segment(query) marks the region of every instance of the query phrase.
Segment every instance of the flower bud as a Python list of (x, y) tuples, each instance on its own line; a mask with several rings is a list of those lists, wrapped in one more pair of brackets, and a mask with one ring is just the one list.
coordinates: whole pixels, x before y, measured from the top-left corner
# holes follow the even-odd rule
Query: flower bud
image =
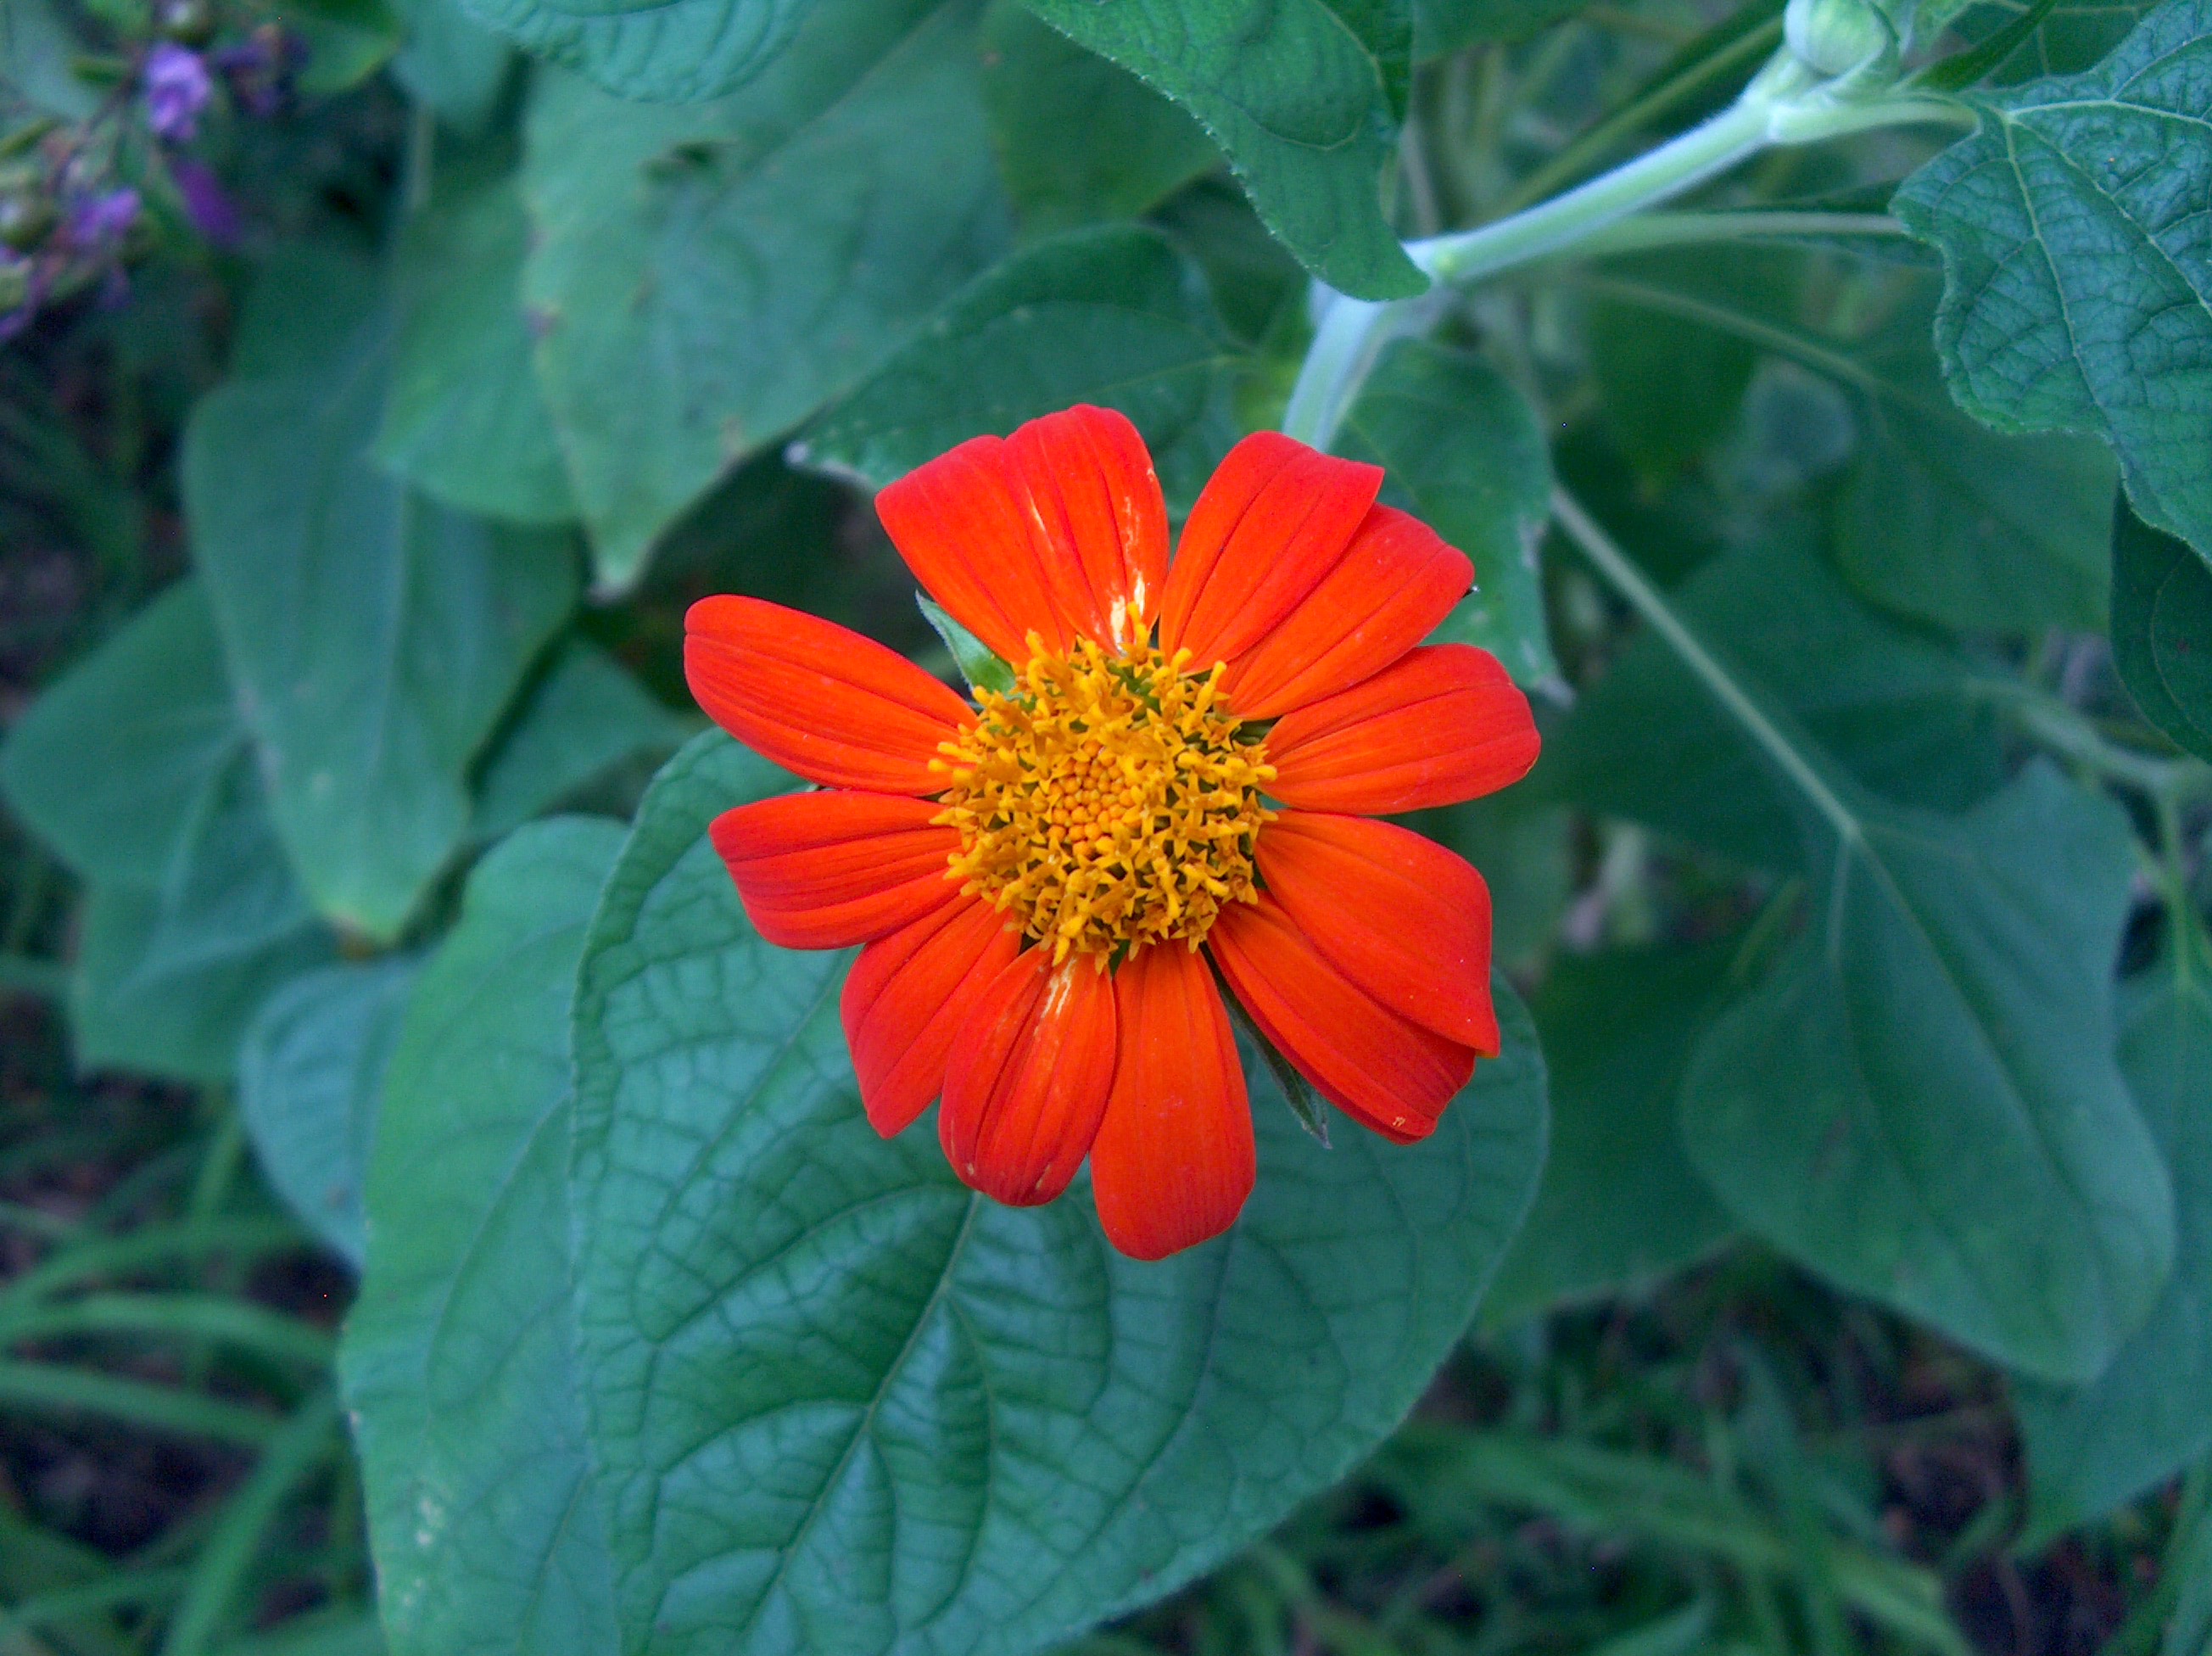
[(213, 39), (217, 23), (210, 0), (158, 0), (154, 9), (155, 30), (164, 39), (191, 47), (204, 47)]
[(1888, 20), (1872, 0), (1790, 0), (1785, 13), (1785, 35), (1792, 55), (1822, 76), (1839, 76), (1866, 64), (1893, 47), (1895, 34)]
[(42, 246), (59, 223), (59, 212), (49, 192), (36, 182), (12, 180), (0, 184), (0, 244), (16, 253), (28, 253)]

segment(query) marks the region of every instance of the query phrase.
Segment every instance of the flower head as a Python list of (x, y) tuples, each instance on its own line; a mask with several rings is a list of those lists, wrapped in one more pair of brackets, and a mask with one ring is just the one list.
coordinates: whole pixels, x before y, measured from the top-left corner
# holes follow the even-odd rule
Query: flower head
[(1468, 800), (1519, 779), (1538, 752), (1528, 703), (1491, 655), (1467, 646), (1420, 644), (1473, 581), (1469, 562), (1413, 518), (1376, 502), (1382, 473), (1264, 432), (1239, 443), (1200, 496), (1170, 565), (1165, 503), (1141, 438), (1118, 413), (1081, 406), (954, 449), (881, 493), (878, 513), (921, 585), (1013, 670), (1012, 685), (967, 701), (890, 651), (823, 621), (749, 598), (708, 598), (688, 616), (686, 673), (696, 697), (724, 729), (823, 788), (735, 808), (711, 832), (761, 935), (786, 947), (861, 947), (842, 1007), (869, 1120), (888, 1136), (942, 1099), (939, 1134), (956, 1173), (975, 1190), (1020, 1206), (1056, 1198), (1087, 1158), (1103, 1227), (1124, 1253), (1157, 1259), (1231, 1225), (1255, 1182), (1254, 1129), (1223, 989), (1321, 1095), (1394, 1142), (1421, 1139), (1500, 1038), (1489, 994), (1490, 899), (1480, 874), (1444, 849), (1376, 817)]
[(137, 190), (125, 186), (81, 196), (71, 204), (63, 223), (62, 236), (72, 251), (88, 255), (110, 253), (118, 247), (138, 217), (142, 203)]
[(212, 95), (212, 82), (206, 64), (198, 52), (170, 40), (157, 43), (147, 55), (143, 71), (143, 91), (148, 125), (156, 137), (170, 143), (188, 143), (197, 136), (198, 118)]

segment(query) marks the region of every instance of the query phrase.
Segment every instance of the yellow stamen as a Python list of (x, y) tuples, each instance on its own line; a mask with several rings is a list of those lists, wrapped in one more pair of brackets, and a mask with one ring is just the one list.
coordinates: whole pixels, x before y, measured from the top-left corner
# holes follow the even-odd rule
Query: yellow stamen
[(1085, 639), (1065, 658), (1048, 654), (1032, 634), (1033, 656), (1009, 694), (980, 691), (981, 719), (933, 764), (950, 778), (937, 822), (957, 828), (961, 840), (948, 875), (1018, 919), (1030, 939), (1051, 944), (1056, 963), (1073, 953), (1095, 955), (1102, 967), (1131, 951), (1175, 938), (1195, 950), (1226, 904), (1255, 901), (1253, 847), (1259, 829), (1273, 816), (1261, 802), (1261, 788), (1275, 776), (1261, 740), (1242, 737), (1238, 721), (1219, 696), (1220, 664), (1202, 676), (1188, 673), (1188, 650), (1170, 660), (1147, 642), (1114, 654)]

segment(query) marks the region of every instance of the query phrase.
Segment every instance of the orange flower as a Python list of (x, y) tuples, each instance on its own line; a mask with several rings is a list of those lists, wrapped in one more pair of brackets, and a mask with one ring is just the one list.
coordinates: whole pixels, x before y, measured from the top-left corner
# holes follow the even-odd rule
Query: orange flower
[(1467, 801), (1521, 778), (1539, 750), (1527, 702), (1492, 655), (1466, 645), (1419, 645), (1473, 581), (1468, 560), (1409, 515), (1376, 503), (1382, 473), (1264, 432), (1237, 444), (1199, 498), (1170, 565), (1164, 498), (1141, 437), (1120, 414), (1082, 406), (957, 447), (882, 492), (878, 513), (921, 584), (1016, 672), (1010, 692), (979, 691), (976, 707), (884, 647), (807, 615), (744, 597), (709, 597), (689, 612), (685, 668), (698, 703), (727, 732), (823, 788), (733, 808), (711, 829), (752, 922), (769, 941), (798, 949), (864, 946), (843, 989), (842, 1014), (869, 1119), (885, 1136), (902, 1131), (941, 1096), (940, 1140), (958, 1177), (1002, 1202), (1036, 1205), (1060, 1195), (1087, 1156), (1104, 1231), (1125, 1254), (1158, 1259), (1231, 1225), (1255, 1180), (1253, 1124), (1220, 983), (1321, 1095), (1395, 1142), (1420, 1140), (1500, 1038), (1489, 992), (1491, 904), (1482, 877), (1456, 855), (1376, 816)]

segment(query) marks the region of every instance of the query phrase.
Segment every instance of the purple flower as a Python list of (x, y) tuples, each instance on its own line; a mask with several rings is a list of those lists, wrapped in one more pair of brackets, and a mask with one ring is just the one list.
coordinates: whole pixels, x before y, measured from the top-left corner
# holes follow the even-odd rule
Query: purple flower
[(258, 27), (246, 40), (216, 49), (209, 61), (222, 75), (238, 107), (249, 116), (264, 119), (282, 113), (290, 104), (292, 80), (305, 60), (304, 44), (276, 26), (267, 22)]
[(143, 90), (149, 128), (159, 137), (171, 143), (188, 143), (197, 136), (198, 119), (210, 98), (213, 86), (205, 64), (198, 53), (173, 42), (165, 41), (156, 45), (147, 56), (143, 70)]
[(62, 234), (70, 249), (85, 253), (106, 253), (118, 247), (138, 216), (141, 202), (137, 191), (126, 186), (81, 198), (72, 204), (64, 221)]
[(240, 213), (211, 171), (187, 155), (172, 155), (167, 158), (169, 172), (192, 223), (206, 240), (218, 248), (228, 248), (238, 241), (242, 229)]

